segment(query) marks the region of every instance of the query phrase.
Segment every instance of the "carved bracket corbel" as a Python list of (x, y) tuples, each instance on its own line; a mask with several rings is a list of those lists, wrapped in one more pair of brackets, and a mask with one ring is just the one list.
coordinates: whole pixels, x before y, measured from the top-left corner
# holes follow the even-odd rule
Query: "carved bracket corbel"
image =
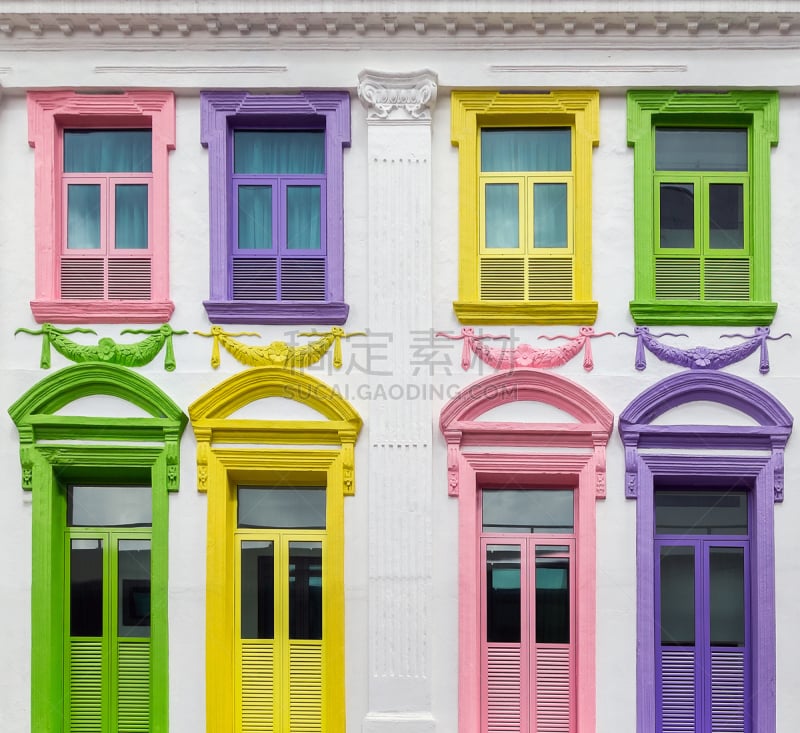
[(431, 119), (431, 111), (435, 104), (437, 95), (437, 76), (432, 72), (427, 70), (406, 74), (386, 73), (364, 70), (359, 75), (358, 96), (362, 103), (367, 108), (367, 120), (417, 121)]
[(625, 494), (626, 498), (633, 499), (638, 498), (638, 454), (636, 446), (625, 444)]
[(206, 492), (208, 487), (209, 458), (210, 452), (210, 446), (212, 433), (211, 429), (195, 427), (194, 430), (197, 442), (197, 477), (198, 491)]
[(606, 499), (606, 445), (607, 437), (603, 435), (593, 435), (594, 446), (595, 480), (596, 490), (595, 495), (597, 499)]
[(783, 446), (773, 446), (774, 487), (774, 503), (782, 503), (784, 499), (784, 450)]
[(460, 461), (460, 450), (461, 432), (455, 434), (451, 433), (446, 436), (447, 442), (447, 459), (448, 481), (448, 495), (454, 497), (459, 495), (459, 489), (460, 473), (459, 469)]

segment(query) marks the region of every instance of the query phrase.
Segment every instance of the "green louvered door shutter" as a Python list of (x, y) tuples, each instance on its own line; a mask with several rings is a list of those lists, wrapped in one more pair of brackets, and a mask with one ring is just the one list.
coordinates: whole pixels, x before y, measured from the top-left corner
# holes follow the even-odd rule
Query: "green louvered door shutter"
[(150, 729), (151, 662), (150, 623), (150, 539), (144, 532), (121, 535), (115, 532), (70, 529), (67, 540), (67, 569), (65, 671), (65, 730), (71, 733), (147, 733)]

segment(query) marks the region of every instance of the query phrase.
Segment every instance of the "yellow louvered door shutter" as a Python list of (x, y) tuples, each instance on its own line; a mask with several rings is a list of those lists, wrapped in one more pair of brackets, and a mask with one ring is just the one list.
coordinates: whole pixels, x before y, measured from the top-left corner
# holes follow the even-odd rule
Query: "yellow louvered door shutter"
[(290, 640), (288, 645), (289, 649), (289, 717), (291, 733), (321, 733), (323, 714), (323, 672), (322, 641)]
[(240, 716), (242, 733), (274, 733), (278, 730), (275, 726), (274, 704), (275, 686), (275, 644), (273, 640), (250, 639), (241, 641), (239, 660), (240, 664), (239, 674), (240, 684)]

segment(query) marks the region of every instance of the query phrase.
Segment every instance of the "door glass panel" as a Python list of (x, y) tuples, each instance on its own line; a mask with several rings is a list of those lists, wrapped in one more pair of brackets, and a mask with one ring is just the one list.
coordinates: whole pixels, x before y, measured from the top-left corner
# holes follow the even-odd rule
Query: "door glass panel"
[(692, 491), (655, 490), (655, 511), (656, 533), (660, 534), (697, 535), (747, 535), (748, 529), (747, 491)]
[(563, 183), (537, 183), (533, 185), (534, 193), (534, 248), (566, 248), (568, 244), (567, 239), (567, 185)]
[[(535, 604), (536, 624), (536, 643), (569, 643), (570, 635), (569, 558), (557, 558), (552, 556), (556, 548), (550, 547), (536, 547), (536, 600)], [(558, 548), (568, 552), (568, 547)]]
[(526, 533), (572, 533), (574, 526), (574, 497), (573, 490), (549, 489), (498, 490), (486, 489), (481, 492), (483, 532)]
[(272, 541), (241, 541), (241, 639), (274, 639), (274, 595), (275, 591), (274, 546)]
[(149, 540), (130, 540), (120, 539), (118, 545), (118, 633), (120, 637), (137, 637), (146, 638), (150, 636), (151, 580), (151, 552)]
[(710, 615), (710, 646), (742, 647), (745, 643), (745, 578), (744, 547), (709, 547), (709, 593)]
[(744, 248), (744, 225), (743, 188), (742, 184), (709, 184), (709, 245), (710, 249), (735, 250)]
[(503, 184), (486, 184), (485, 189), (485, 247), (490, 248), (519, 248), (519, 188), (517, 183), (505, 183)]
[(74, 637), (101, 637), (103, 633), (103, 542), (99, 539), (72, 539), (70, 543), (70, 635)]
[(694, 247), (694, 186), (690, 183), (660, 183), (660, 247), (671, 249), (690, 249)]
[(286, 187), (286, 248), (293, 250), (321, 249), (321, 186), (295, 186)]
[(273, 528), (324, 529), (326, 525), (326, 495), (324, 487), (275, 487), (239, 486), (237, 491), (238, 499), (238, 526), (242, 528)]
[(661, 644), (665, 646), (693, 646), (695, 642), (695, 549), (690, 546), (661, 546), (660, 551), (660, 604)]
[(748, 154), (746, 129), (678, 128), (657, 128), (655, 140), (656, 150), (656, 170), (703, 171), (747, 171)]
[(323, 174), (325, 170), (325, 131), (310, 131), (288, 130), (284, 131), (246, 130), (236, 130), (234, 134), (234, 174)]
[(128, 130), (99, 130), (84, 129), (64, 131), (64, 169), (65, 173), (80, 172), (152, 172), (152, 133), (150, 129)]
[(120, 249), (148, 249), (148, 186), (144, 184), (116, 184), (115, 189), (115, 248)]
[(318, 640), (322, 639), (322, 542), (289, 542), (289, 638), (294, 639), (309, 639)]
[(520, 545), (488, 545), (486, 551), (486, 642), (520, 643), (521, 639), (521, 556)]
[(269, 249), (273, 248), (272, 233), (272, 186), (241, 185), (237, 188), (238, 196), (238, 248), (243, 249)]
[(516, 129), (486, 128), (481, 130), (481, 172), (571, 171), (571, 130), (567, 128), (524, 128)]
[(67, 490), (67, 518), (69, 526), (120, 526), (131, 527), (152, 525), (152, 492), (149, 486), (70, 486)]
[(82, 249), (99, 249), (101, 245), (101, 188), (99, 184), (69, 184), (67, 190), (67, 248), (75, 250)]

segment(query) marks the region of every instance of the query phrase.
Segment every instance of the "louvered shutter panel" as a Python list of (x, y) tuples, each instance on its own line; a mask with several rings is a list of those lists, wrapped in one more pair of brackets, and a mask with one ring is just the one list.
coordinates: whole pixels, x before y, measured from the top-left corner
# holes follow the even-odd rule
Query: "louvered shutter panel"
[(486, 699), (485, 703), (486, 715), (486, 733), (502, 733), (519, 731), (521, 727), (521, 685), (520, 644), (500, 644), (487, 646)]
[(326, 271), (324, 258), (289, 258), (283, 257), (281, 261), (281, 300), (310, 301), (324, 301), (326, 297)]
[(131, 258), (117, 259), (111, 258), (108, 262), (108, 299), (113, 300), (149, 300), (151, 296), (151, 260), (147, 258)]
[(745, 733), (745, 719), (746, 715), (745, 700), (745, 657), (741, 651), (724, 651), (711, 649), (711, 733)]
[(695, 688), (695, 652), (691, 650), (673, 649), (666, 648), (661, 650), (661, 673), (660, 686), (661, 708), (661, 733), (696, 733), (695, 718), (696, 695)]
[(523, 301), (525, 297), (525, 258), (499, 258), (481, 257), (480, 262), (480, 271), (479, 275), (481, 300), (494, 300)]
[(528, 300), (547, 300), (570, 301), (573, 297), (573, 262), (571, 258), (549, 258), (531, 257), (528, 261)]
[(745, 301), (750, 299), (750, 259), (729, 259), (706, 259), (704, 264), (705, 282), (704, 295), (706, 300), (730, 300)]
[(289, 642), (289, 732), (294, 733), (322, 733), (322, 643)]
[(274, 727), (274, 642), (254, 641), (243, 641), (241, 643), (241, 701), (241, 733), (278, 733)]
[(701, 294), (701, 282), (700, 278), (701, 264), (699, 259), (678, 258), (656, 258), (655, 279), (655, 300), (700, 300)]
[(535, 702), (535, 733), (570, 733), (571, 729), (573, 703), (571, 661), (571, 647), (566, 645), (548, 646), (536, 647)]
[(234, 258), (232, 270), (232, 300), (254, 300), (273, 301), (277, 300), (277, 261), (273, 258)]
[(118, 733), (147, 733), (150, 729), (150, 641), (119, 640), (118, 645), (118, 666), (117, 701)]
[(85, 258), (62, 258), (60, 268), (61, 289), (61, 299), (103, 300), (105, 296), (105, 260), (101, 258)]
[(68, 710), (69, 719), (68, 730), (72, 733), (103, 733), (103, 712), (102, 708), (103, 690), (102, 638), (84, 640), (72, 639), (69, 646), (70, 656), (68, 670), (69, 705)]

